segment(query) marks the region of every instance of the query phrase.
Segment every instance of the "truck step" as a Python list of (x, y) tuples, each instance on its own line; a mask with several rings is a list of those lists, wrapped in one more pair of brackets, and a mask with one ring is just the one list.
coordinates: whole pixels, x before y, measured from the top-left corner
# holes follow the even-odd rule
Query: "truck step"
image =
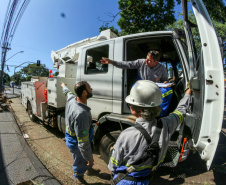
[(170, 141), (167, 152), (165, 159), (162, 166), (169, 167), (175, 167), (177, 164), (180, 156), (180, 152), (178, 150), (178, 142), (176, 141)]

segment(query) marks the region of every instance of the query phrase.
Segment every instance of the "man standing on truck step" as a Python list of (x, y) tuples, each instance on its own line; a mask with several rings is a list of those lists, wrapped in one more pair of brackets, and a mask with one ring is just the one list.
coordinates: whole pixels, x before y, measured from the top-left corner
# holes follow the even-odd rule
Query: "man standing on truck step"
[(137, 117), (135, 125), (124, 130), (120, 135), (116, 142), (112, 151), (112, 155), (109, 162), (108, 167), (113, 174), (113, 180), (111, 180), (111, 184), (123, 185), (148, 185), (152, 180), (154, 171), (159, 168), (164, 160), (170, 139), (179, 124), (181, 124), (184, 116), (189, 105), (191, 90), (189, 89), (185, 92), (185, 96), (181, 100), (175, 111), (169, 114), (169, 116), (161, 118), (157, 120), (156, 117), (159, 117), (161, 110), (160, 104), (162, 103), (161, 94), (160, 90), (154, 82), (146, 80), (138, 80), (132, 88), (129, 95), (127, 96), (125, 100), (129, 105), (131, 113)]
[(87, 170), (88, 175), (98, 171), (92, 168), (94, 161), (92, 153), (91, 143), (93, 135), (92, 119), (90, 109), (87, 105), (87, 99), (92, 97), (92, 89), (89, 84), (85, 81), (81, 81), (76, 84), (74, 88), (75, 94), (76, 92), (77, 97), (69, 90), (62, 81), (61, 86), (66, 97), (65, 117), (66, 125), (65, 137), (66, 143), (72, 154), (74, 162), (72, 166), (73, 168), (73, 174), (78, 184), (86, 184), (86, 181), (84, 179), (84, 174)]
[[(147, 52), (147, 56), (146, 59), (140, 59), (133, 61), (114, 61), (110, 59), (103, 57), (102, 58), (101, 62), (104, 64), (111, 64), (119, 68), (124, 69), (137, 69), (138, 73), (137, 81), (138, 80), (149, 80), (155, 82), (166, 83), (168, 80), (168, 76), (167, 69), (160, 63), (159, 62), (160, 58), (160, 54), (159, 51), (154, 50)], [(167, 111), (171, 101), (173, 93), (173, 90), (169, 87), (165, 88), (161, 87), (160, 88), (162, 95), (163, 103), (161, 104), (162, 110), (160, 117), (161, 116), (165, 116), (167, 115)]]

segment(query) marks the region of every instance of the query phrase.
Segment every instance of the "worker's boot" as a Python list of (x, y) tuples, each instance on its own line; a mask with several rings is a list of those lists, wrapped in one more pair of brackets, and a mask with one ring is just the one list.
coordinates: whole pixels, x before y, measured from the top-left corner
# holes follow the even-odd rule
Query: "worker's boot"
[(75, 180), (77, 185), (85, 185), (89, 184), (85, 181), (84, 177), (78, 177), (80, 178), (76, 178), (76, 180)]

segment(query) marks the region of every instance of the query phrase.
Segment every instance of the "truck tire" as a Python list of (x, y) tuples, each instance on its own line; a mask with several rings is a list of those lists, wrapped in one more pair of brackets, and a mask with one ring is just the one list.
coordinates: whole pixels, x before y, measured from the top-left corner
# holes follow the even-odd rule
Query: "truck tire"
[(57, 122), (58, 128), (61, 132), (65, 133), (66, 127), (64, 114), (61, 114), (57, 116)]
[(28, 102), (27, 105), (27, 109), (30, 120), (34, 122), (35, 121), (35, 117), (33, 113), (32, 112), (32, 108), (30, 102)]
[(109, 161), (111, 154), (111, 150), (110, 152), (111, 147), (113, 147), (115, 143), (121, 132), (121, 131), (117, 130), (119, 131), (113, 131), (103, 136), (100, 142), (99, 151), (102, 157), (102, 158), (107, 165), (109, 162)]

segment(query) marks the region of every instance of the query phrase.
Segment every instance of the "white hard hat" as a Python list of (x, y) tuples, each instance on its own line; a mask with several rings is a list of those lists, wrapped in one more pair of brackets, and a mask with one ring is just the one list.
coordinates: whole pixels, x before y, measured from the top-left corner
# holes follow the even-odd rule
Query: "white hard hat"
[(154, 82), (147, 80), (138, 80), (132, 88), (130, 92), (130, 95), (127, 96), (125, 100), (127, 104), (135, 105), (141, 107), (154, 107), (159, 106), (162, 102), (162, 97), (161, 92), (159, 88)]

